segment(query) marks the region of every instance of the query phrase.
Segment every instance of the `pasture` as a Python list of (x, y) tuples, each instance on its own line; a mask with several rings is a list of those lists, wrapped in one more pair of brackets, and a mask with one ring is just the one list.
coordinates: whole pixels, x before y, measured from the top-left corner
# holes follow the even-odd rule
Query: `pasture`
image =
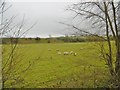
[[(14, 72), (12, 73), (13, 75), (17, 74), (15, 72), (19, 72), (29, 65), (30, 62), (31, 64), (31, 65), (29, 69), (20, 75), (23, 79), (23, 80), (24, 81), (15, 83), (14, 80), (9, 80), (5, 83), (5, 87), (20, 87), (39, 88), (49, 88), (53, 87), (60, 88), (67, 88), (65, 87), (72, 88), (86, 88), (103, 87), (107, 87), (105, 86), (109, 83), (106, 82), (109, 80), (109, 74), (107, 66), (105, 65), (105, 61), (100, 58), (100, 54), (98, 44), (97, 44), (93, 42), (85, 42), (83, 43), (48, 43), (50, 44), (46, 43), (42, 44), (43, 43), (35, 44), (19, 44), (16, 49), (14, 55), (14, 60), (17, 60), (15, 66), (11, 72)], [(8, 55), (10, 52), (11, 46), (9, 45), (3, 45), (3, 65), (8, 56)], [(62, 54), (65, 52), (70, 52), (72, 51), (76, 53), (76, 55), (70, 54), (66, 55)], [(61, 52), (61, 53), (58, 53), (58, 51)]]

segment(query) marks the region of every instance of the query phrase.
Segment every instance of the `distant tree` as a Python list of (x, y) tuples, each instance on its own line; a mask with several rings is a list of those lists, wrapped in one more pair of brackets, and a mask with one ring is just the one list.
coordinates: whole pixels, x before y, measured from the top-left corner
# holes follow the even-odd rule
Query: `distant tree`
[(36, 37), (35, 40), (41, 40), (41, 38), (40, 37)]
[(28, 40), (28, 38), (25, 38), (25, 40)]
[(49, 38), (52, 38), (52, 36), (53, 35), (49, 34)]
[(50, 39), (48, 39), (48, 43), (51, 43)]
[(27, 38), (30, 40), (32, 40), (32, 37)]

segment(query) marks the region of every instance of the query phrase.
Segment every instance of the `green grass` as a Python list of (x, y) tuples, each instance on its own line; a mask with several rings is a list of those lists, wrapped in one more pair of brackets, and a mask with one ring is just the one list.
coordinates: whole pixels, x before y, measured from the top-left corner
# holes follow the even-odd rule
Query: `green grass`
[[(98, 46), (99, 45), (93, 42), (87, 43), (89, 42), (85, 43), (61, 43), (51, 44), (53, 43), (47, 44), (19, 44), (16, 50), (14, 57), (15, 61), (16, 60), (21, 62), (17, 63), (16, 68), (13, 68), (18, 72), (19, 72), (29, 65), (29, 61), (32, 62), (34, 62), (30, 68), (25, 72), (20, 75), (24, 80), (24, 84), (20, 83), (20, 82), (12, 86), (15, 87), (30, 87), (34, 88), (55, 87), (71, 87), (69, 88), (77, 87), (75, 88), (82, 87), (91, 87), (89, 88), (98, 87), (102, 87), (106, 86), (109, 76), (108, 69), (106, 68), (104, 60), (101, 60), (100, 58), (100, 54)], [(3, 64), (7, 57), (9, 54), (10, 50), (10, 46), (8, 45), (3, 45), (3, 51), (4, 49), (3, 58)], [(66, 51), (68, 52), (73, 51), (77, 53), (77, 56), (71, 55), (63, 55), (63, 52), (65, 52)], [(5, 83), (5, 87), (12, 87), (11, 83), (9, 81)], [(57, 53), (56, 49), (59, 49), (62, 54), (62, 55), (59, 55)], [(48, 51), (48, 49), (51, 49), (51, 51)]]

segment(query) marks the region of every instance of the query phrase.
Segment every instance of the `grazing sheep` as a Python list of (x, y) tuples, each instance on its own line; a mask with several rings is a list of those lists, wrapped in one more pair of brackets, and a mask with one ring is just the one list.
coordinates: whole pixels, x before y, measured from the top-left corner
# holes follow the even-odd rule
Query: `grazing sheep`
[(58, 55), (61, 55), (63, 53), (59, 52), (58, 51)]
[(56, 51), (60, 51), (58, 48)]
[(80, 50), (83, 50), (83, 48), (80, 48)]
[(70, 54), (73, 54), (73, 51), (70, 51)]
[(74, 53), (74, 56), (78, 55), (76, 54), (78, 53)]
[(48, 49), (48, 51), (51, 51), (51, 49)]
[(64, 55), (68, 55), (70, 53), (68, 52), (64, 52)]

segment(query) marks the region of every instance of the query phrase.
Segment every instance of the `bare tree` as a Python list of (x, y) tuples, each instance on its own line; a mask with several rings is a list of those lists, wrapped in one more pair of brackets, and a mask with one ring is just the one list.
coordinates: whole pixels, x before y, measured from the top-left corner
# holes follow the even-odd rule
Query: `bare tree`
[[(84, 20), (83, 21), (88, 22), (90, 21), (92, 25), (92, 29), (97, 28), (95, 29), (99, 29), (93, 33), (92, 33), (86, 30), (80, 28), (74, 25), (67, 24), (65, 23), (61, 23), (70, 26), (79, 31), (82, 32), (99, 37), (101, 37), (101, 36), (98, 35), (101, 33), (99, 33), (101, 30), (102, 34), (106, 33), (107, 41), (107, 45), (108, 51), (104, 51), (103, 46), (101, 50), (102, 54), (103, 57), (106, 62), (107, 66), (108, 64), (109, 70), (110, 72), (112, 77), (113, 87), (120, 87), (120, 31), (118, 27), (118, 21), (119, 23), (118, 18), (117, 11), (119, 11), (120, 9), (120, 4), (116, 3), (112, 0), (111, 1), (89, 2), (82, 2), (74, 4), (67, 9), (75, 13), (76, 14), (73, 20), (78, 19), (79, 16), (84, 18)], [(112, 49), (112, 45), (113, 45), (111, 41), (110, 35), (112, 35), (114, 39), (115, 43), (114, 45), (116, 49), (116, 51), (114, 51)], [(113, 52), (116, 52), (116, 57), (114, 60), (114, 57)], [(106, 39), (103, 37), (101, 38), (103, 38)], [(82, 21), (80, 22), (82, 23)], [(115, 64), (114, 62), (115, 60)]]
[[(21, 74), (22, 74), (28, 70), (34, 62), (35, 61), (31, 62), (29, 61), (27, 66), (24, 68), (17, 68), (21, 66), (19, 63), (23, 61), (21, 60), (16, 59), (19, 57), (16, 54), (16, 49), (18, 45), (18, 42), (21, 37), (22, 36), (32, 28), (34, 28), (32, 27), (36, 24), (34, 24), (29, 28), (25, 30), (22, 30), (25, 28), (23, 28), (25, 24), (24, 25), (25, 21), (23, 16), (22, 22), (21, 20), (20, 23), (14, 25), (14, 24), (11, 23), (15, 21), (13, 20), (17, 17), (16, 16), (12, 16), (9, 20), (7, 19), (4, 20), (4, 12), (6, 12), (11, 6), (11, 5), (7, 7), (6, 8), (6, 4), (7, 4), (5, 0), (0, 0), (0, 17), (1, 21), (0, 26), (0, 35), (1, 37), (6, 36), (7, 38), (9, 34), (10, 42), (10, 51), (7, 55), (6, 58), (3, 58), (2, 65), (2, 88), (5, 88), (5, 83), (8, 81), (12, 80), (11, 84), (14, 85), (18, 83), (25, 81), (23, 80), (25, 79), (21, 78)], [(3, 50), (3, 54), (5, 53)], [(15, 69), (16, 68), (18, 69)]]

